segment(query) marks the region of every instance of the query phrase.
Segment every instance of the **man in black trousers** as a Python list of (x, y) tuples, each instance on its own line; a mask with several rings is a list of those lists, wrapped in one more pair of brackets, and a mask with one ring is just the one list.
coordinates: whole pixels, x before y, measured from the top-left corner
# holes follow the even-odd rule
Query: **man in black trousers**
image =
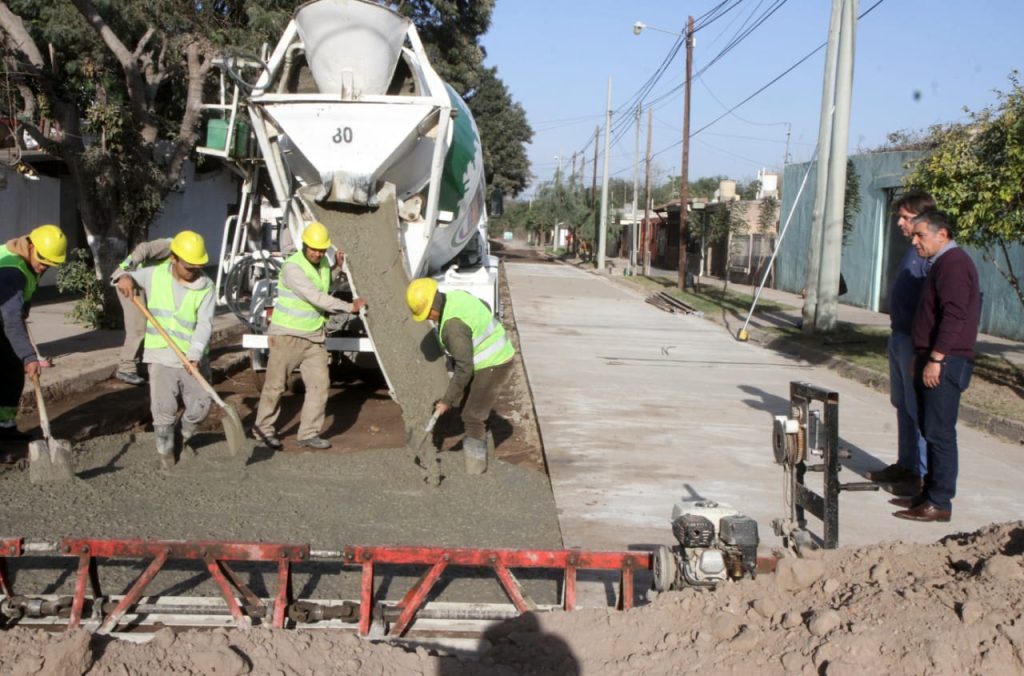
[(961, 394), (969, 385), (980, 316), (981, 299), (977, 269), (972, 260), (954, 241), (954, 227), (946, 214), (932, 210), (913, 218), (913, 243), (921, 257), (925, 259), (928, 272), (913, 323), (912, 334), (916, 356), (914, 384), (919, 398), (919, 424), (927, 444), (928, 468), (920, 494), (912, 498), (892, 499), (891, 503), (904, 508), (894, 513), (896, 517), (910, 520), (946, 522), (950, 520), (958, 470), (958, 452), (956, 426)]

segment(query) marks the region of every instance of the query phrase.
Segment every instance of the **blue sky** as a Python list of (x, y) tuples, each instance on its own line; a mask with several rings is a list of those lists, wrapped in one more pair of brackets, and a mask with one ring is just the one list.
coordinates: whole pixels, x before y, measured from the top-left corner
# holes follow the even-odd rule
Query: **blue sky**
[[(524, 107), (535, 135), (529, 151), (535, 182), (552, 179), (560, 154), (567, 173), (573, 152), (587, 151), (586, 181), (591, 181), (594, 125), (603, 127), (608, 77), (612, 77), (612, 109), (623, 107), (660, 65), (673, 47), (676, 36), (648, 29), (638, 36), (633, 33), (634, 22), (681, 33), (688, 14), (698, 18), (721, 4), (735, 7), (696, 33), (694, 72), (706, 67), (738, 33), (776, 4), (778, 0), (693, 0), (687, 3), (662, 0), (497, 0), (489, 32), (480, 40), (487, 51), (486, 65), (495, 66), (514, 98)], [(1024, 65), (1024, 3), (1020, 0), (884, 0), (858, 22), (850, 135), (850, 152), (882, 145), (890, 131), (923, 129), (933, 124), (965, 119), (964, 106), (975, 110), (995, 102), (994, 89), (1007, 89), (1007, 74)], [(811, 159), (818, 133), (824, 62), (824, 48), (755, 98), (703, 131), (695, 133), (810, 53), (827, 38), (831, 2), (824, 0), (789, 0), (692, 83), (690, 178), (722, 174), (740, 180), (752, 180), (759, 168), (780, 169), (786, 149), (787, 124), (791, 131), (788, 150), (792, 162)], [(684, 81), (686, 51), (682, 49), (647, 99), (664, 99), (654, 105), (653, 163), (662, 176), (679, 173), (683, 99), (681, 90), (662, 97)], [(612, 176), (632, 179), (635, 129), (631, 126), (610, 152)], [(859, 14), (875, 5), (876, 0), (860, 0)], [(644, 109), (641, 152), (645, 142), (647, 113)]]

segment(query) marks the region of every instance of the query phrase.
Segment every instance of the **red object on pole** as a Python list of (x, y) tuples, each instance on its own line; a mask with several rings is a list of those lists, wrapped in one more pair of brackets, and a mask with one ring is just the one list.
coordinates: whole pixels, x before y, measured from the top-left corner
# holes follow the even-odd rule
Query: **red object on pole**
[(411, 547), (345, 547), (344, 556), (345, 560), (363, 565), (360, 613), (360, 633), (364, 635), (369, 632), (371, 622), (374, 566), (378, 564), (409, 565), (427, 565), (431, 567), (425, 575), (413, 585), (396, 607), (403, 611), (389, 633), (394, 636), (401, 636), (408, 628), (433, 586), (448, 566), (493, 568), (500, 583), (519, 612), (526, 612), (533, 605), (524, 595), (510, 568), (551, 568), (565, 570), (565, 577), (563, 609), (570, 610), (576, 606), (576, 570), (581, 569), (621, 571), (620, 607), (627, 610), (633, 606), (633, 572), (637, 569), (650, 569), (652, 556), (647, 552), (588, 552), (576, 550), (531, 550)]
[(4, 538), (0, 540), (0, 592), (9, 597), (13, 595), (6, 562), (6, 557), (18, 557), (22, 555), (23, 542), (23, 538)]
[(100, 633), (112, 630), (127, 611), (140, 597), (168, 560), (179, 559), (203, 561), (220, 591), (234, 620), (240, 625), (251, 624), (251, 618), (245, 613), (235, 594), (236, 590), (251, 607), (263, 609), (262, 601), (237, 577), (228, 564), (229, 561), (259, 561), (278, 564), (278, 589), (272, 621), (274, 627), (284, 628), (285, 610), (290, 596), (290, 563), (309, 560), (309, 545), (303, 545), (210, 541), (147, 541), (135, 539), (66, 539), (61, 541), (60, 550), (65, 556), (79, 556), (79, 565), (68, 628), (79, 627), (85, 603), (86, 581), (91, 581), (94, 597), (101, 596), (96, 568), (96, 558), (148, 558), (152, 560), (111, 614), (106, 617), (99, 628)]

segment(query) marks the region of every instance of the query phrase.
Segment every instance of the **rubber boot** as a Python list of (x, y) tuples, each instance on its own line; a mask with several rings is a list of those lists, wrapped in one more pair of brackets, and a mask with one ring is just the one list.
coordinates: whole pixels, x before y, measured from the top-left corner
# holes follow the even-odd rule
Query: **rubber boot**
[(463, 440), (463, 446), (465, 458), (465, 465), (467, 474), (474, 475), (483, 474), (487, 468), (487, 446), (485, 440), (466, 437)]
[(169, 470), (174, 464), (174, 425), (160, 425), (154, 427), (155, 436), (157, 449), (161, 470)]
[(198, 432), (199, 425), (195, 423), (190, 423), (182, 417), (181, 424), (181, 429), (183, 449), (186, 447), (190, 449), (193, 455), (197, 454), (196, 449), (192, 442)]

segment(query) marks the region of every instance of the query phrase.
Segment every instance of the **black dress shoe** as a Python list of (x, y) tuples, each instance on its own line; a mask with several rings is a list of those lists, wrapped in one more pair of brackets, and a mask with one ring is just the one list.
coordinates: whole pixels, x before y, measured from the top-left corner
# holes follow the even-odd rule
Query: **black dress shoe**
[(918, 494), (912, 497), (898, 497), (890, 499), (888, 502), (893, 505), (905, 509), (909, 509), (925, 502), (926, 500)]
[(915, 521), (928, 522), (949, 522), (951, 518), (951, 511), (942, 509), (930, 502), (926, 501), (918, 505), (892, 514), (898, 518)]
[(923, 486), (923, 480), (916, 476), (911, 477), (888, 485), (887, 490), (892, 494), (898, 497), (913, 497), (920, 494)]
[(866, 472), (865, 477), (871, 481), (882, 483), (894, 483), (914, 478), (918, 478), (915, 473), (896, 464), (888, 466), (881, 470), (872, 471)]

